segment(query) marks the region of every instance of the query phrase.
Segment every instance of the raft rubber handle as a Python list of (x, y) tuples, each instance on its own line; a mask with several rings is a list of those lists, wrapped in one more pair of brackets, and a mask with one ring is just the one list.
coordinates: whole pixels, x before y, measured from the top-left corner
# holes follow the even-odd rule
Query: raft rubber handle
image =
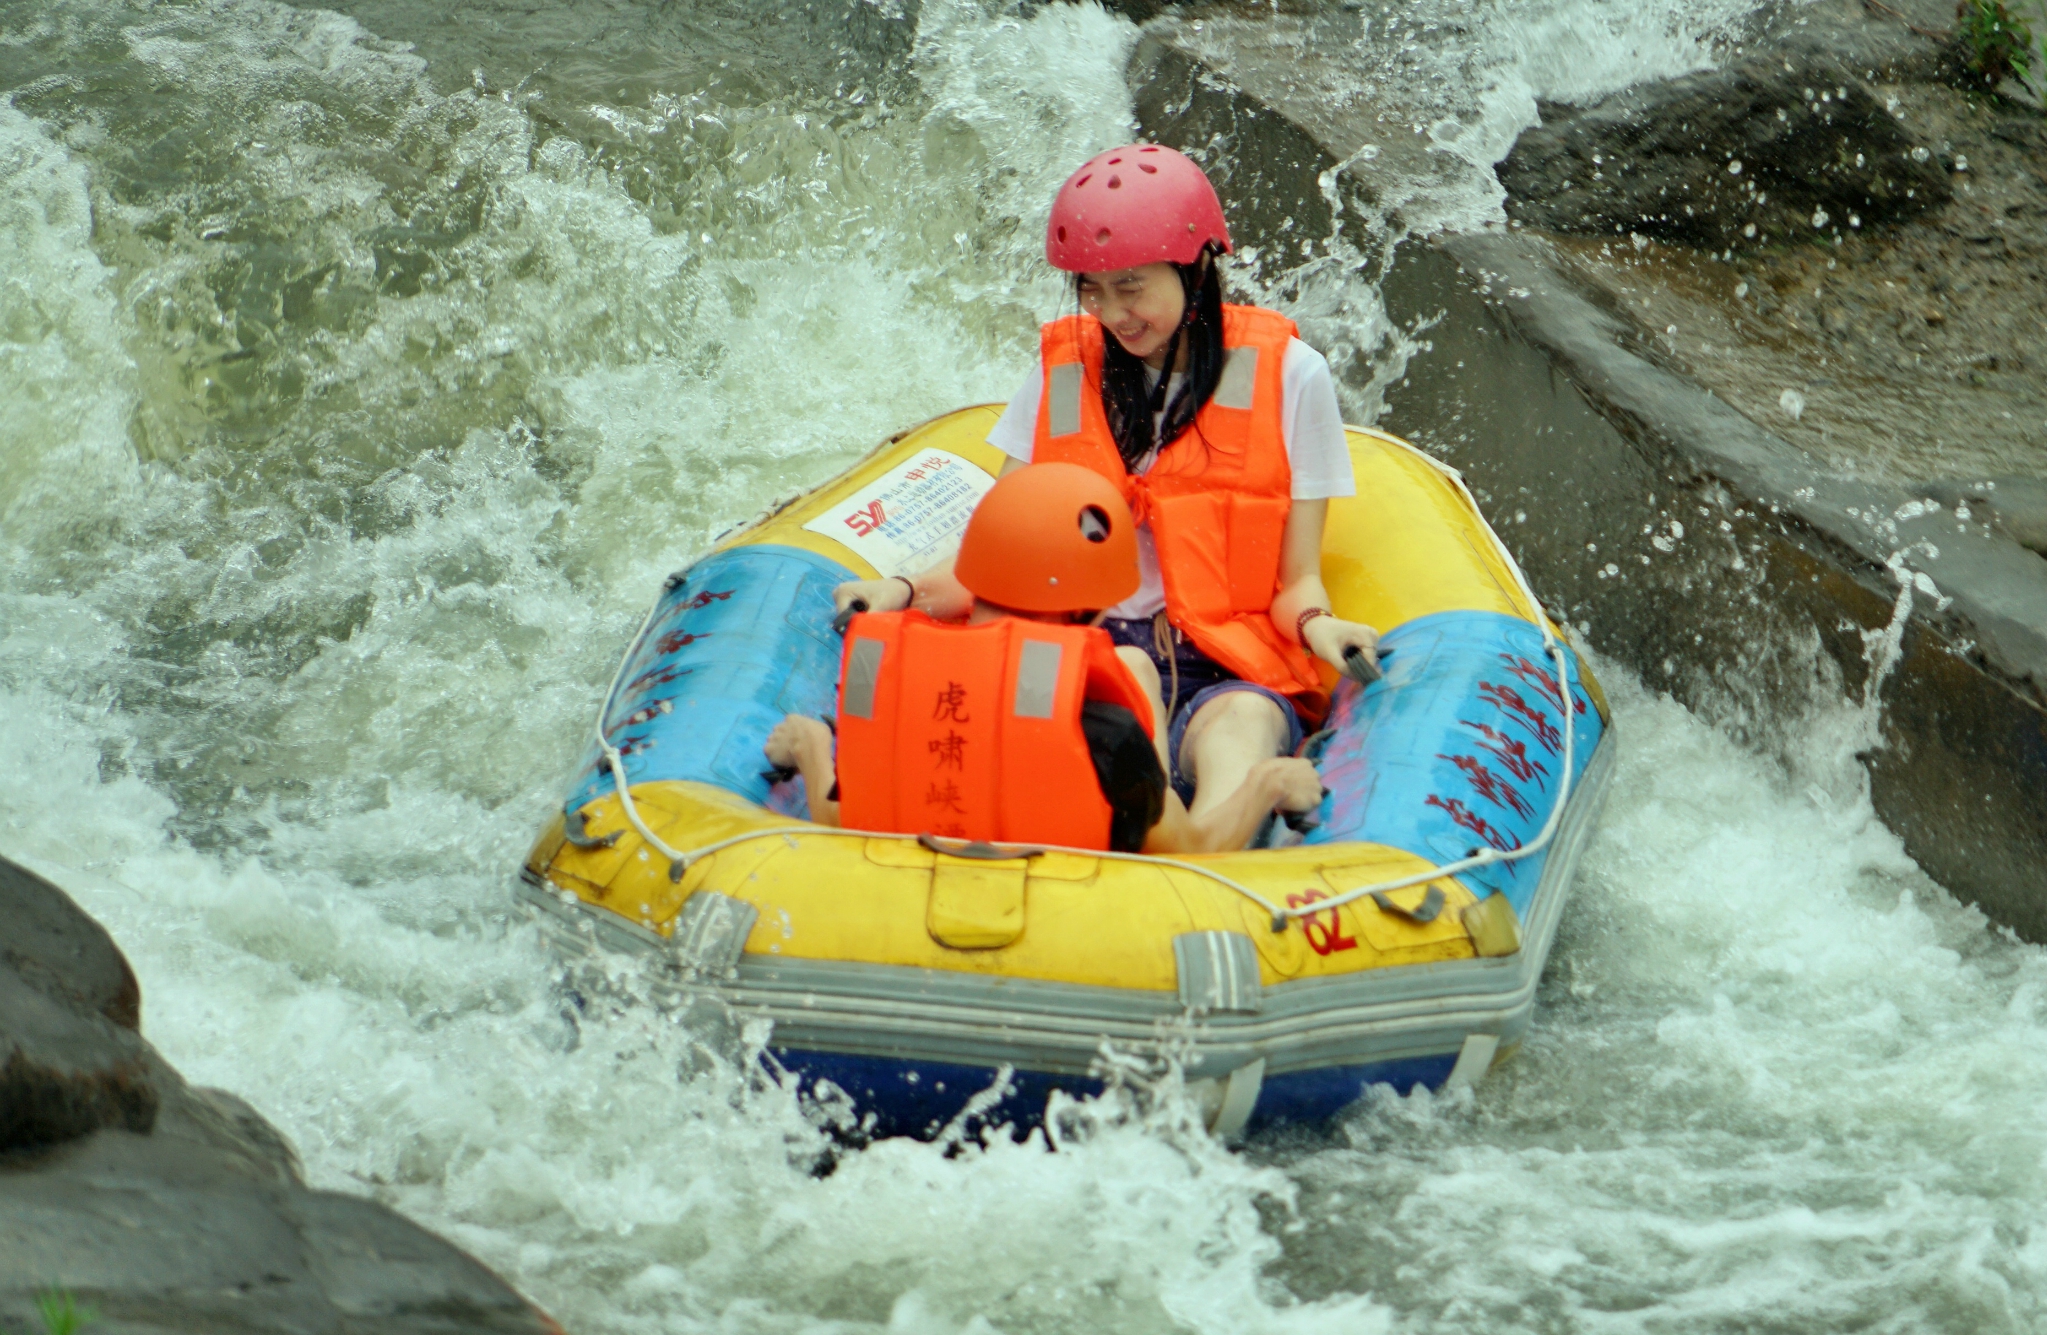
[(998, 845), (984, 841), (968, 840), (948, 840), (927, 832), (917, 835), (917, 843), (929, 851), (963, 859), (994, 861), (1028, 860), (1044, 855), (1048, 850), (1040, 847), (1017, 845)]
[(830, 623), (833, 632), (843, 636), (849, 627), (851, 619), (856, 615), (870, 610), (866, 600), (856, 597), (849, 602), (848, 606), (837, 613)]
[(1347, 648), (1344, 655), (1344, 673), (1361, 686), (1367, 686), (1382, 679), (1383, 673), (1378, 665), (1376, 652), (1369, 655), (1360, 647), (1354, 645)]

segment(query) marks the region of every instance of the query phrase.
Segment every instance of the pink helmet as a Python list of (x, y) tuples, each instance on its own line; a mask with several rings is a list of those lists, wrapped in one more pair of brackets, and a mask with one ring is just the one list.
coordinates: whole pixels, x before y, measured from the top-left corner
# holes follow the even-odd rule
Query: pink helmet
[(1225, 218), (1214, 188), (1199, 166), (1179, 151), (1158, 145), (1135, 144), (1098, 154), (1073, 174), (1055, 195), (1047, 230), (1046, 257), (1055, 268), (1071, 272), (1104, 272), (1159, 262), (1191, 264), (1211, 242), (1224, 254), (1232, 250)]

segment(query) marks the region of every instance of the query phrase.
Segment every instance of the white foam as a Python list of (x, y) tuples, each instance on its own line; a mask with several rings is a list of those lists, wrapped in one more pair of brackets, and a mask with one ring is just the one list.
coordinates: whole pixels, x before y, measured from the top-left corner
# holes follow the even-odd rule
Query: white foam
[(135, 395), (133, 363), (121, 344), (110, 288), (111, 274), (91, 248), (92, 213), (86, 171), (34, 121), (0, 101), (0, 389), (4, 389), (6, 409), (0, 418), (0, 550), (50, 539), (31, 515), (71, 492), (102, 493), (115, 502), (133, 495), (134, 461), (124, 430)]

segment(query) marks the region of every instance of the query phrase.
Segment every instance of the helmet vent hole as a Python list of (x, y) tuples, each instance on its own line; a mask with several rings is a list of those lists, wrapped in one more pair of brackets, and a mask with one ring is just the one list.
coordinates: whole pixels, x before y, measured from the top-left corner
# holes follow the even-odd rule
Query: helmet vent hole
[(1056, 229), (1057, 239), (1063, 244), (1067, 238), (1066, 228), (1061, 226)]
[(1096, 232), (1095, 243), (1100, 246), (1106, 246), (1111, 238), (1111, 230), (1105, 227)]
[(1079, 516), (1079, 526), (1084, 537), (1092, 543), (1101, 543), (1106, 541), (1110, 535), (1110, 523), (1107, 514), (1101, 507), (1091, 505), (1083, 508)]
[(1110, 165), (1119, 165), (1122, 161), (1122, 157), (1115, 157), (1108, 160)]
[(1148, 163), (1139, 163), (1139, 169), (1148, 174), (1156, 174), (1158, 169), (1155, 165)]
[(1081, 177), (1074, 182), (1074, 188), (1078, 189), (1085, 186), (1092, 178), (1092, 173)]
[(1122, 183), (1119, 175), (1111, 175), (1106, 184), (1109, 189), (1119, 189)]

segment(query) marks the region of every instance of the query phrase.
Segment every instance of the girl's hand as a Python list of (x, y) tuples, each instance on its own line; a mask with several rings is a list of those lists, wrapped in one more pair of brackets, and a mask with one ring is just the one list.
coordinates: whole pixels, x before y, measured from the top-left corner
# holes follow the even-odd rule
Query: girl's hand
[(907, 608), (912, 600), (912, 587), (905, 579), (899, 578), (848, 581), (838, 585), (834, 590), (835, 609), (842, 613), (850, 609), (856, 601), (865, 602), (866, 610), (880, 612), (898, 611)]
[(1302, 630), (1305, 646), (1319, 658), (1341, 671), (1345, 669), (1345, 655), (1355, 647), (1369, 657), (1376, 655), (1378, 632), (1370, 625), (1342, 620), (1332, 615), (1312, 617)]

